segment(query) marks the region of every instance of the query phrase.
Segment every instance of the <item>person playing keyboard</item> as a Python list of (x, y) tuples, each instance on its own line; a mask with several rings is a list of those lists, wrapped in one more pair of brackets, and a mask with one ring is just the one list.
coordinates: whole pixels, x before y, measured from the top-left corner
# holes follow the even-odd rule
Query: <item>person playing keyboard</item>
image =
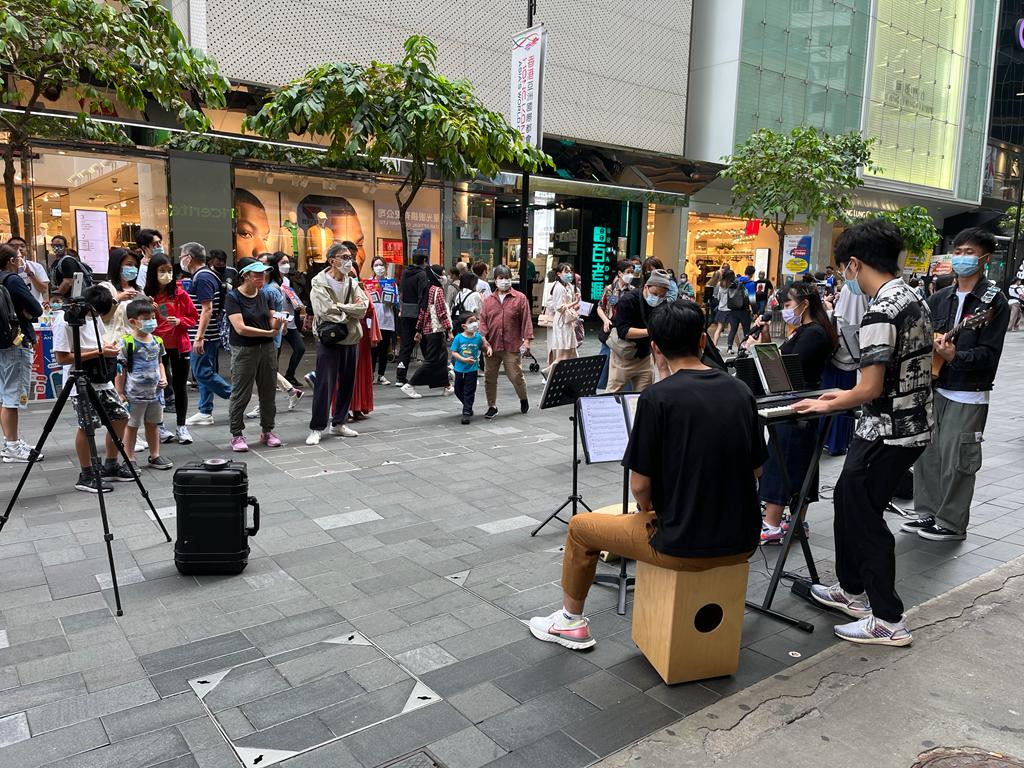
[(850, 616), (856, 621), (835, 627), (836, 636), (857, 643), (904, 646), (913, 641), (903, 619), (903, 604), (895, 588), (895, 541), (882, 516), (901, 478), (930, 442), (933, 423), (931, 374), (932, 326), (928, 311), (915, 292), (900, 277), (899, 257), (904, 245), (899, 229), (884, 220), (872, 219), (845, 230), (835, 244), (835, 258), (847, 281), (843, 289), (873, 297), (860, 325), (860, 380), (852, 390), (824, 394), (819, 399), (799, 401), (794, 407), (801, 414), (822, 414), (863, 407), (843, 469), (834, 489), (836, 570), (840, 583), (830, 586), (814, 585), (811, 590), (813, 600)]
[[(766, 508), (761, 534), (761, 544), (780, 542), (783, 538), (782, 514), (793, 493), (797, 493), (811, 463), (817, 466), (815, 451), (817, 441), (818, 419), (781, 423), (775, 426), (773, 440), (778, 440), (778, 454), (784, 458), (790, 487), (785, 489), (782, 474), (769, 443), (769, 458), (764, 467), (759, 484), (759, 495)], [(781, 345), (781, 354), (797, 354), (809, 389), (818, 389), (825, 366), (837, 347), (838, 339), (815, 285), (804, 283), (796, 283), (780, 290), (777, 295), (783, 318), (788, 326), (796, 326), (795, 332)], [(807, 502), (817, 501), (818, 496), (817, 470), (809, 491)], [(766, 337), (768, 325), (762, 331), (762, 341), (771, 341)]]

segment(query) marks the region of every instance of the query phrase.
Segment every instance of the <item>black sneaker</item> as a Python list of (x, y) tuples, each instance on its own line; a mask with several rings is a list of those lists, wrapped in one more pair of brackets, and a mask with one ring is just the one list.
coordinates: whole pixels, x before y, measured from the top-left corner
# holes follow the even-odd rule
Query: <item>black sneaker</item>
[(928, 527), (919, 529), (917, 532), (919, 537), (933, 541), (961, 541), (966, 539), (966, 534), (961, 534), (936, 524)]
[(498, 409), (495, 407), (489, 407), (485, 413), (484, 418), (488, 420), (493, 420), (498, 413)]
[(134, 478), (131, 469), (124, 463), (118, 464), (104, 464), (101, 473), (103, 479), (112, 482), (133, 482)]
[(471, 416), (467, 415), (463, 415), (461, 419), (461, 424), (463, 425), (467, 425), (471, 423)]
[(169, 470), (174, 466), (172, 461), (164, 456), (160, 456), (154, 457), (150, 456), (147, 462), (147, 466), (152, 469), (163, 470)]
[(903, 523), (900, 527), (900, 532), (916, 533), (924, 529), (932, 527), (935, 523), (935, 518), (930, 515), (926, 515), (913, 520), (909, 520)]
[(520, 408), (522, 414), (526, 414), (529, 410), (530, 406), (528, 400), (524, 399), (520, 401)]
[(94, 477), (91, 472), (81, 471), (79, 475), (78, 480), (74, 486), (76, 490), (97, 494), (102, 487), (104, 493), (113, 492), (113, 486)]
[(304, 384), (299, 381), (296, 377), (292, 376), (287, 376), (286, 379), (293, 387), (300, 390), (304, 389)]

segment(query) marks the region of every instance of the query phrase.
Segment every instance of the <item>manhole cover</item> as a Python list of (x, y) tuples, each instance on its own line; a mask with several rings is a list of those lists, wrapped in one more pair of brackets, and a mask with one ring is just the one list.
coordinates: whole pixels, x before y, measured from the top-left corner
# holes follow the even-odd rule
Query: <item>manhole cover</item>
[(376, 768), (446, 768), (446, 766), (428, 750), (424, 749), (406, 755), (379, 766)]
[(992, 752), (968, 748), (950, 748), (942, 747), (920, 754), (912, 768), (1024, 768), (1024, 762), (1012, 757)]

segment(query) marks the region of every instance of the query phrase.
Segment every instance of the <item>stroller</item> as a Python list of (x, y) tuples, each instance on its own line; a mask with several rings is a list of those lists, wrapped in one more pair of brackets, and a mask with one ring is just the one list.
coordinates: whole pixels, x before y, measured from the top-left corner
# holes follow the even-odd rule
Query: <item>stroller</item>
[(531, 349), (527, 349), (522, 356), (524, 360), (528, 359), (530, 360), (529, 369), (530, 372), (539, 372), (541, 368), (540, 364)]

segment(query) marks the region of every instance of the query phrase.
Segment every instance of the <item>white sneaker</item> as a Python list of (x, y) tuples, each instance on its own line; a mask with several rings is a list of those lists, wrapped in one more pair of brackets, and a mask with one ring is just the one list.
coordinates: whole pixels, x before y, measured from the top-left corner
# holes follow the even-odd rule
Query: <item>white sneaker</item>
[(382, 376), (377, 376), (377, 383), (380, 385), (387, 386), (391, 384), (391, 383), (386, 377)]
[(418, 399), (423, 398), (421, 394), (417, 393), (412, 385), (408, 383), (401, 386), (401, 391), (407, 396), (413, 399)]
[(292, 411), (294, 410), (298, 402), (303, 396), (303, 391), (295, 387), (288, 396), (288, 405), (287, 410)]
[(330, 431), (332, 435), (344, 437), (358, 437), (358, 432), (344, 424), (332, 426)]
[(575, 621), (567, 620), (561, 608), (549, 616), (533, 617), (529, 622), (528, 626), (534, 637), (542, 641), (555, 643), (574, 650), (582, 650), (593, 646), (597, 643), (589, 631), (589, 623), (586, 617)]
[(320, 444), (321, 440), (322, 432), (319, 430), (311, 430), (305, 441), (306, 444), (312, 446)]
[(17, 442), (5, 442), (2, 451), (2, 459), (3, 463), (28, 463), (30, 449), (25, 443)]
[(145, 438), (142, 433), (138, 433), (135, 440), (134, 451), (136, 453), (141, 453), (147, 450), (148, 446)]
[(159, 441), (164, 444), (172, 442), (176, 437), (175, 433), (170, 431), (162, 424), (160, 424), (158, 429)]
[(444, 389), (443, 394), (445, 396), (449, 396), (453, 395), (454, 391), (454, 387), (453, 386), (449, 386)]
[[(30, 452), (34, 447), (21, 438), (16, 442), (21, 446), (23, 446), (26, 451)], [(36, 462), (40, 462), (44, 460), (45, 456), (41, 453), (39, 453), (36, 458)]]
[(251, 419), (255, 419), (259, 418), (260, 414), (260, 409), (258, 404), (245, 414), (246, 418)]
[(184, 445), (192, 444), (193, 439), (187, 427), (185, 426), (177, 427), (176, 436), (179, 444)]
[(199, 411), (186, 419), (185, 424), (188, 426), (211, 426), (216, 423), (212, 414), (205, 414), (200, 412)]

